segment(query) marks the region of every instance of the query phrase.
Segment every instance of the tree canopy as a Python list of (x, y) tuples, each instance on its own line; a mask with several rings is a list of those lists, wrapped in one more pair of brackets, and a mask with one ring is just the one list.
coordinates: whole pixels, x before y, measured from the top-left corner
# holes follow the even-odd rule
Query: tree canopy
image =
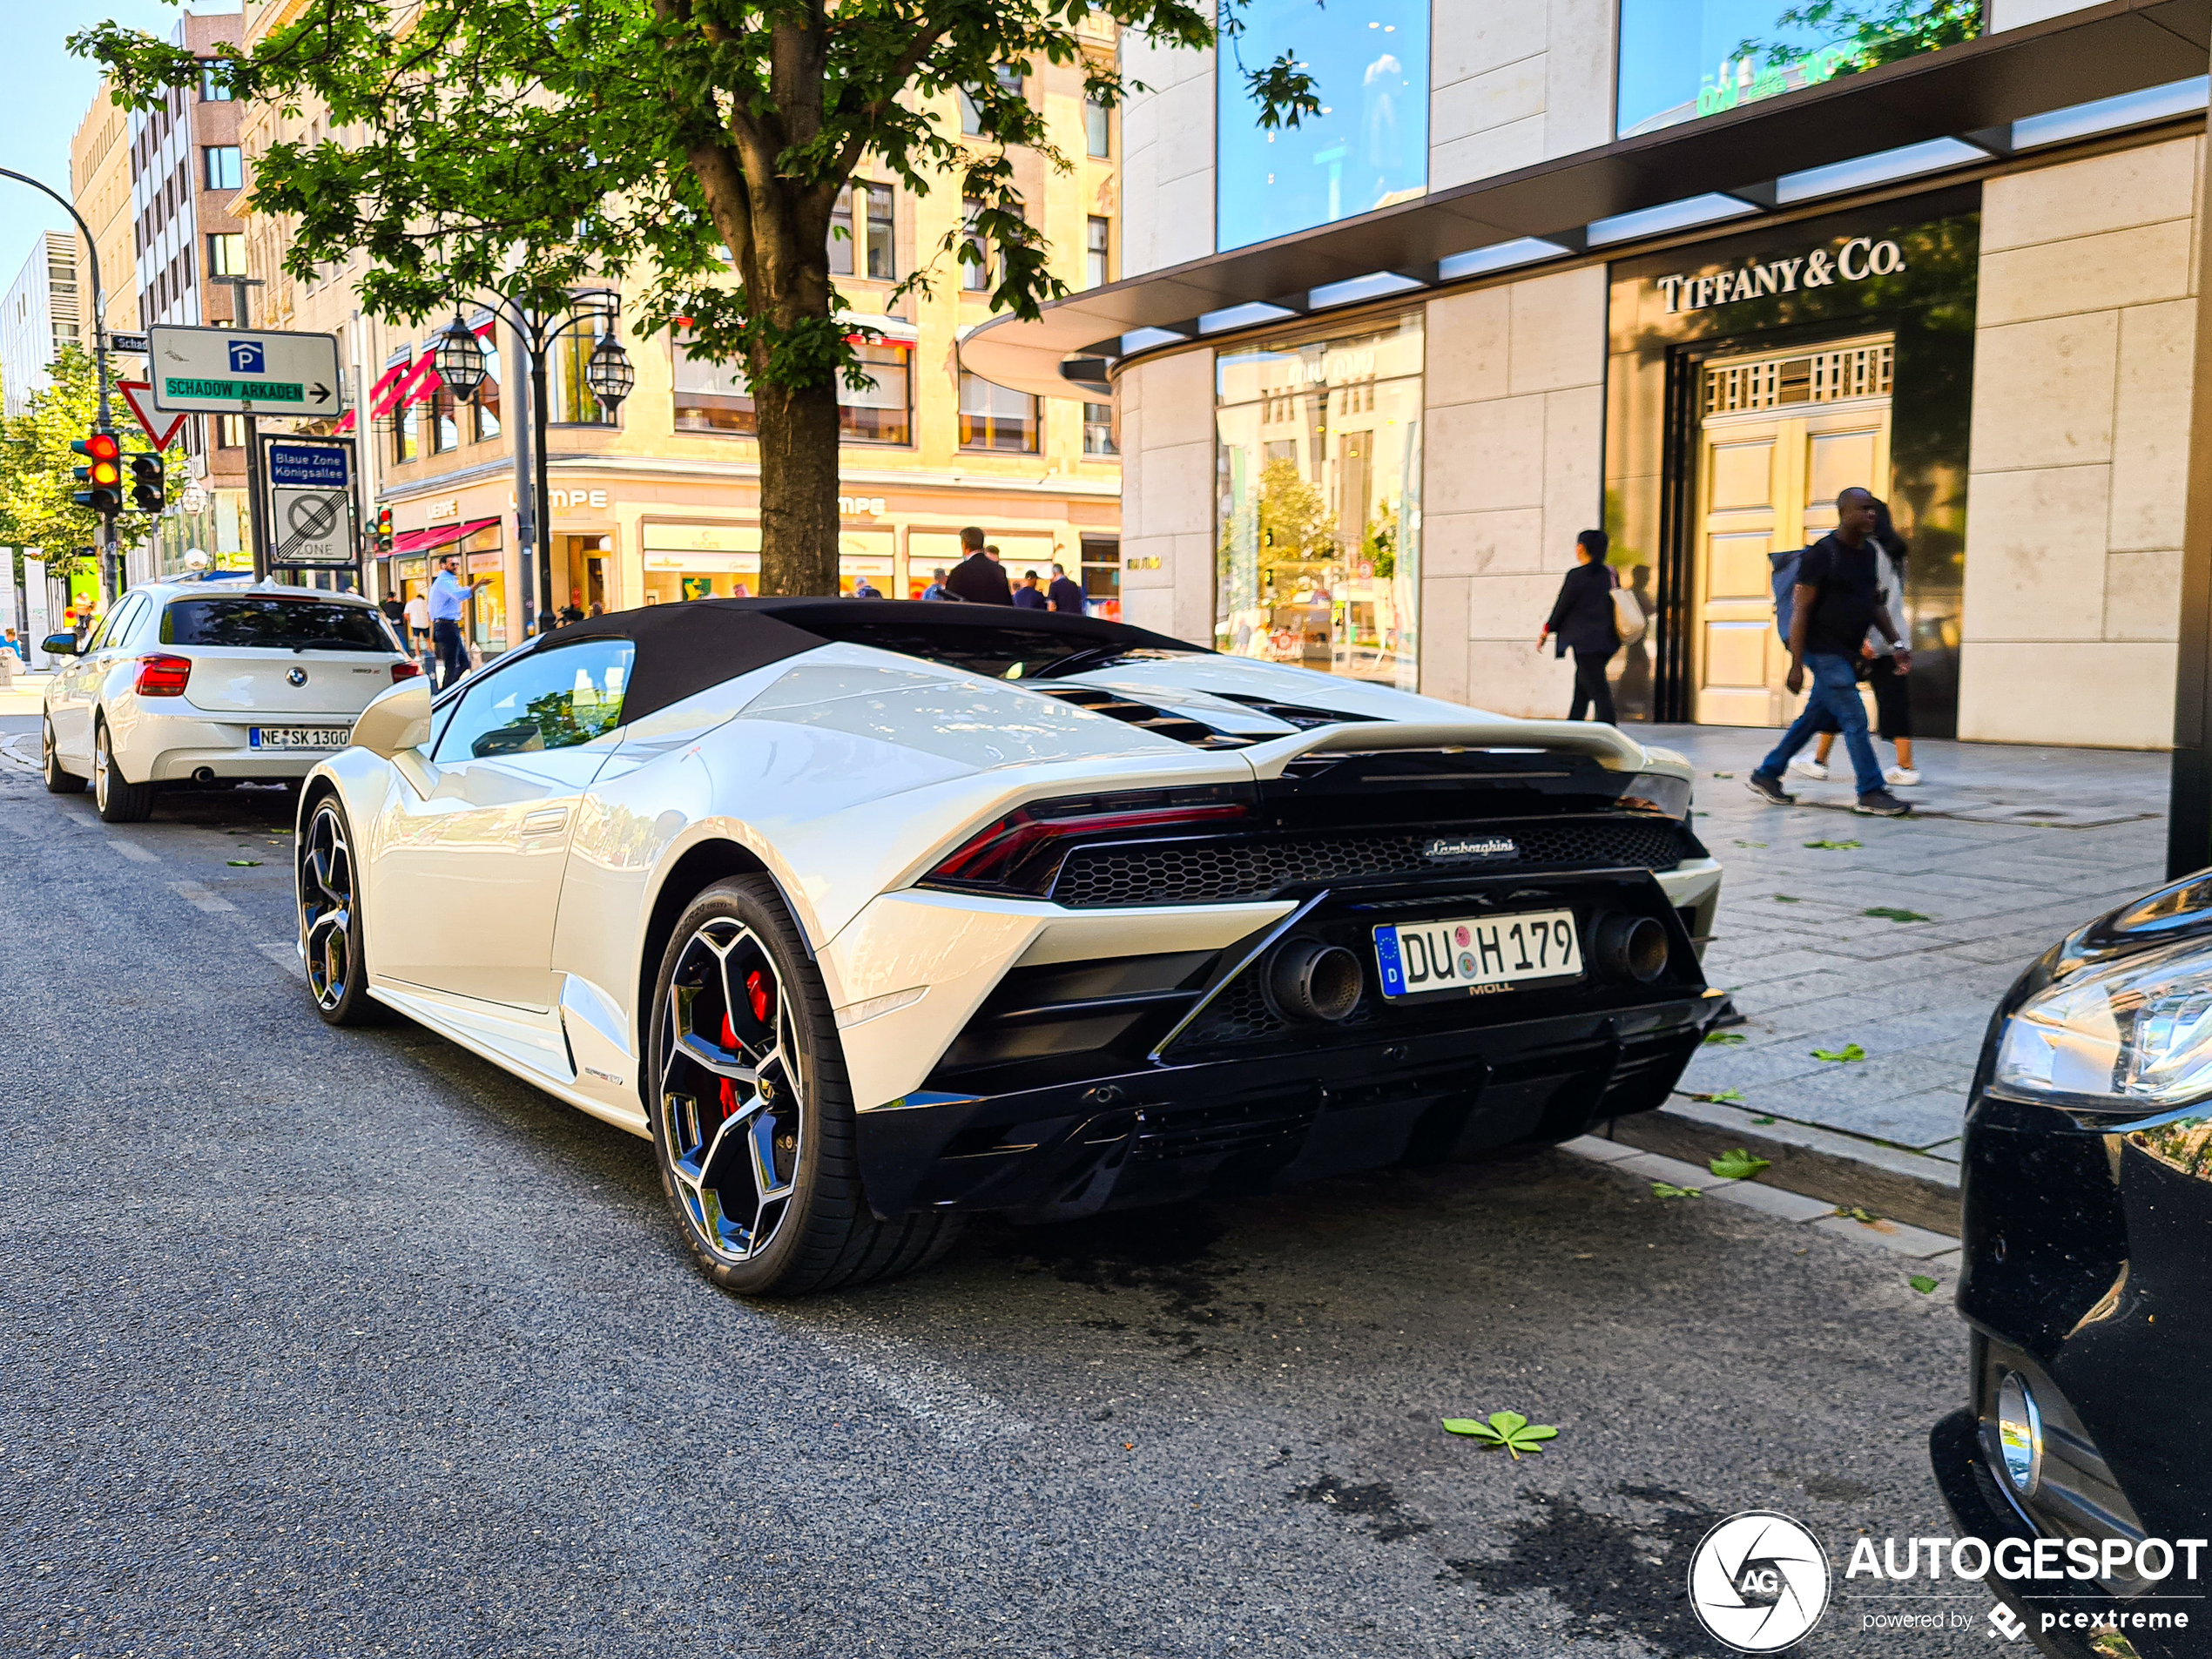
[[(308, 0), (293, 22), (225, 55), (212, 74), (236, 97), (321, 114), (325, 136), (275, 144), (257, 159), (251, 207), (293, 219), (286, 267), (301, 278), (361, 252), (370, 265), (359, 287), (365, 309), (409, 324), (491, 290), (551, 310), (577, 286), (617, 280), (642, 293), (637, 327), (657, 331), (682, 318), (693, 355), (742, 365), (756, 400), (765, 592), (836, 591), (837, 382), (857, 371), (853, 334), (828, 271), (827, 246), (836, 198), (865, 159), (917, 192), (954, 189), (974, 208), (899, 290), (924, 289), (962, 262), (988, 264), (994, 308), (1028, 317), (1066, 288), (1050, 272), (1042, 230), (1028, 219), (1008, 149), (1023, 145), (1066, 167), (1019, 79), (1047, 64), (1080, 66), (1087, 95), (1110, 107), (1128, 91), (1111, 51), (1087, 50), (1081, 26), (1099, 18), (1191, 50), (1242, 33), (1244, 0)], [(119, 103), (143, 109), (206, 68), (185, 50), (110, 22), (79, 32), (71, 45), (110, 68)], [(1266, 125), (1293, 124), (1319, 108), (1310, 77), (1288, 51), (1244, 75)], [(973, 105), (980, 140), (947, 118), (957, 93)]]

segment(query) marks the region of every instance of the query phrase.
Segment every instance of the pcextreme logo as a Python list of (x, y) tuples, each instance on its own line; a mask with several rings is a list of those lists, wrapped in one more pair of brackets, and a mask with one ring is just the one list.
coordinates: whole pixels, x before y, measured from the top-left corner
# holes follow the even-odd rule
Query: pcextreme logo
[(1730, 1516), (1710, 1530), (1691, 1554), (1688, 1591), (1693, 1610), (1708, 1632), (1724, 1645), (1743, 1653), (1773, 1653), (1797, 1642), (1817, 1623), (1829, 1602), (1831, 1566), (1818, 1540), (1797, 1521), (1773, 1512), (1750, 1511)]

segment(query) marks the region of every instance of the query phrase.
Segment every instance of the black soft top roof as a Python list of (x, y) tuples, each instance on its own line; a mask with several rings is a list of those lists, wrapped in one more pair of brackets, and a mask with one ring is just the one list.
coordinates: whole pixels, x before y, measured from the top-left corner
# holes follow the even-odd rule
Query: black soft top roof
[(1042, 678), (1099, 664), (1125, 652), (1196, 652), (1206, 648), (1130, 625), (1089, 617), (956, 602), (765, 597), (692, 600), (618, 611), (565, 626), (533, 642), (533, 651), (556, 650), (595, 637), (630, 638), (637, 647), (624, 694), (624, 720), (638, 718), (722, 682), (833, 642), (850, 643), (1000, 675), (1015, 663)]

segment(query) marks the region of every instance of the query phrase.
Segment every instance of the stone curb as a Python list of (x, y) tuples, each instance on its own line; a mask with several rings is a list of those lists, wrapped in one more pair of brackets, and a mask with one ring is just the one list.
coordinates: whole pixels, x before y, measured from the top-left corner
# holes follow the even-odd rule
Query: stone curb
[(1658, 1154), (1692, 1164), (1705, 1185), (1716, 1184), (1705, 1170), (1709, 1161), (1738, 1147), (1770, 1163), (1756, 1184), (1821, 1201), (1827, 1210), (1853, 1208), (1955, 1240), (1959, 1230), (1958, 1166), (1937, 1158), (1823, 1129), (1777, 1119), (1769, 1124), (1754, 1123), (1754, 1114), (1724, 1103), (1676, 1100), (1656, 1110), (1621, 1117), (1598, 1126), (1592, 1135), (1632, 1150)]
[(1716, 1177), (1705, 1167), (1661, 1155), (1629, 1150), (1618, 1141), (1585, 1136), (1562, 1143), (1561, 1150), (1645, 1182), (1660, 1182), (1699, 1191), (1703, 1198), (1741, 1205), (1779, 1219), (1867, 1244), (1938, 1266), (1954, 1266), (1959, 1259), (1959, 1242), (1956, 1237), (1883, 1217), (1866, 1224), (1836, 1213), (1833, 1204), (1766, 1184), (1771, 1170), (1750, 1181)]

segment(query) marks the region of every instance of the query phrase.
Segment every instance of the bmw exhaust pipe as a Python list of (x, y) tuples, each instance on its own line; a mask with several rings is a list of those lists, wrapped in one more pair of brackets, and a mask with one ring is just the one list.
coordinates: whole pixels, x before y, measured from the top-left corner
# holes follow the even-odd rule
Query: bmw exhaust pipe
[(1316, 940), (1298, 938), (1278, 945), (1267, 966), (1263, 981), (1267, 1001), (1279, 1017), (1298, 1023), (1338, 1023), (1348, 1017), (1356, 1008), (1365, 987), (1364, 975), (1359, 958), (1350, 949)]
[(1604, 918), (1596, 927), (1594, 953), (1599, 967), (1611, 977), (1647, 984), (1656, 981), (1666, 969), (1670, 947), (1666, 928), (1656, 919), (1614, 914)]

